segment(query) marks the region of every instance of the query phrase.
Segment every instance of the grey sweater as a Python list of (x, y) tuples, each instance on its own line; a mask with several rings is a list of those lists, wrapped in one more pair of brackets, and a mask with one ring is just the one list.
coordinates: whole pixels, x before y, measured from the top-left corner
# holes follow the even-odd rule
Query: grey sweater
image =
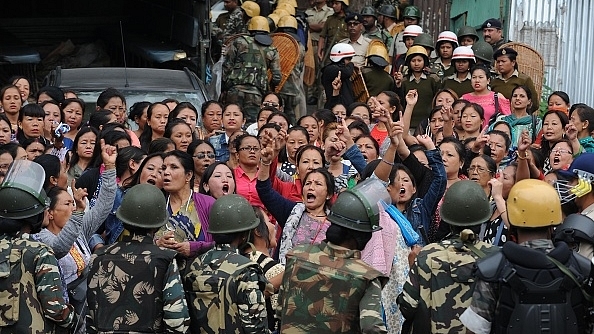
[(47, 229), (44, 229), (33, 237), (46, 244), (53, 249), (57, 260), (68, 254), (75, 241), (80, 235), (86, 242), (91, 236), (107, 218), (112, 209), (115, 197), (117, 185), (116, 182), (116, 169), (111, 170), (106, 170), (101, 174), (102, 183), (95, 206), (94, 206), (85, 213), (75, 212), (71, 217), (69, 221), (60, 232), (56, 235)]

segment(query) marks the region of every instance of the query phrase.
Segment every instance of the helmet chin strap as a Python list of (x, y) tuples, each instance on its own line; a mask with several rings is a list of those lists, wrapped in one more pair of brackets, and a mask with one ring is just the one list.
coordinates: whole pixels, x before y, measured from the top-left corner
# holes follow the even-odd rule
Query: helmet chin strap
[(238, 244), (237, 249), (241, 251), (242, 252), (250, 247), (251, 247), (253, 255), (256, 251), (256, 248), (254, 244), (250, 242), (249, 242), (252, 231), (253, 230), (250, 230), (247, 235), (247, 237)]

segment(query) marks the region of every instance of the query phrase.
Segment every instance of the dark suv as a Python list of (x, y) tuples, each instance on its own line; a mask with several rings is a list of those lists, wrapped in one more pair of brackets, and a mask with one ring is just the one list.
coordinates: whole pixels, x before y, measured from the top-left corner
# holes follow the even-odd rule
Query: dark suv
[[(89, 111), (95, 110), (97, 98), (102, 91), (110, 87), (117, 88), (126, 98), (127, 108), (140, 101), (158, 102), (170, 97), (181, 102), (191, 102), (200, 112), (201, 104), (210, 99), (202, 82), (190, 69), (177, 70), (146, 68), (113, 68), (109, 67), (95, 68), (82, 68), (64, 69), (57, 67), (46, 76), (42, 86), (56, 86), (65, 91), (72, 90), (85, 102), (85, 119), (88, 119)], [(198, 124), (202, 121), (199, 113)], [(132, 127), (137, 125), (130, 121)]]

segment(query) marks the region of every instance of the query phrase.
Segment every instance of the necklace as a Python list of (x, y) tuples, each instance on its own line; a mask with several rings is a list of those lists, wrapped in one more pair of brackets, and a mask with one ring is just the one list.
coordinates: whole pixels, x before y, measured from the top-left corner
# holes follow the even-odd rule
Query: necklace
[(307, 214), (313, 217), (325, 218), (327, 215), (325, 213), (321, 215), (319, 215), (312, 213), (308, 211), (307, 210)]
[[(189, 206), (190, 200), (192, 197), (193, 193), (193, 189), (190, 189), (190, 194), (188, 198), (185, 203), (185, 208), (186, 212), (187, 211)], [(170, 195), (168, 195), (167, 197), (167, 201), (166, 203), (168, 208), (170, 204)], [(180, 208), (180, 210), (182, 205), (183, 207), (184, 203), (183, 202), (180, 206)], [(179, 210), (178, 211), (179, 213)]]

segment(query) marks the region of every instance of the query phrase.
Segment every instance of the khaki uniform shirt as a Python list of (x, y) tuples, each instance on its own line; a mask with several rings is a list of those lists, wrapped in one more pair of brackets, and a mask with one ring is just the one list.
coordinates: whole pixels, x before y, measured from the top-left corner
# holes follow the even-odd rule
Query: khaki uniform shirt
[[(308, 24), (320, 24), (326, 22), (327, 18), (333, 14), (333, 10), (325, 5), (320, 9), (318, 11), (317, 7), (310, 8), (305, 11), (307, 18)], [(320, 37), (320, 32), (314, 32), (310, 30), (309, 34), (312, 41), (318, 42)]]

